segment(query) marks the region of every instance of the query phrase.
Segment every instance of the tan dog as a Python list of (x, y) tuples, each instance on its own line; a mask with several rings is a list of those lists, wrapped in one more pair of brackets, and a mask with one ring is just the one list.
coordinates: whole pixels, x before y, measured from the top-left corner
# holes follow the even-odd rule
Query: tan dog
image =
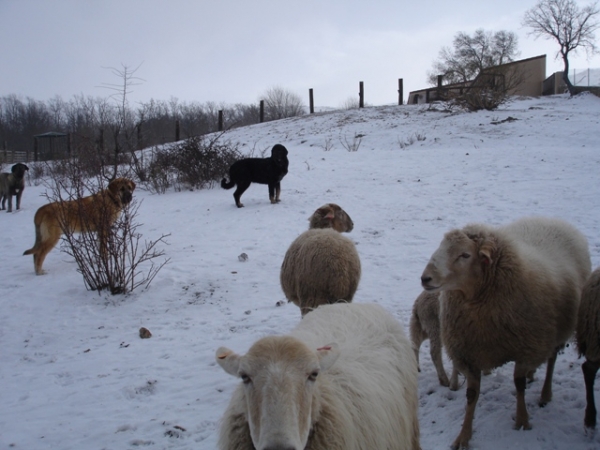
[(73, 232), (94, 231), (99, 233), (100, 249), (105, 248), (106, 236), (109, 228), (117, 219), (124, 206), (130, 203), (132, 199), (132, 194), (136, 186), (134, 182), (125, 178), (117, 178), (109, 183), (108, 188), (93, 195), (76, 200), (53, 202), (39, 208), (36, 213), (34, 219), (36, 238), (34, 246), (30, 249), (25, 251), (24, 255), (33, 254), (35, 273), (39, 275), (43, 274), (42, 265), (48, 253), (55, 247), (65, 229)]

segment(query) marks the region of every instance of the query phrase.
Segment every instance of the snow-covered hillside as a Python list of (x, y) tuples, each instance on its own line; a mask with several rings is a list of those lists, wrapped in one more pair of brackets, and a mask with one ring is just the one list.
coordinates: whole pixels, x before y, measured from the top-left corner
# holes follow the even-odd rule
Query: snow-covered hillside
[[(379, 302), (407, 327), (412, 305), (420, 290), (420, 273), (446, 231), (473, 221), (501, 225), (524, 215), (544, 215), (565, 218), (588, 236), (593, 266), (600, 266), (600, 99), (588, 93), (572, 98), (565, 96), (517, 100), (494, 112), (451, 113), (429, 109), (427, 105), (374, 107), (361, 110), (322, 113), (232, 130), (224, 138), (241, 144), (242, 151), (256, 156), (280, 142), (289, 149), (290, 173), (282, 180), (282, 203), (270, 205), (266, 186), (254, 185), (243, 196), (244, 209), (235, 208), (231, 191), (216, 189), (155, 195), (138, 188), (140, 232), (149, 240), (170, 233), (164, 249), (170, 260), (147, 289), (116, 297), (86, 291), (73, 259), (56, 248), (45, 261), (46, 276), (35, 276), (31, 257), (21, 256), (34, 242), (33, 214), (45, 202), (42, 186), (27, 185), (20, 212), (0, 214), (0, 449), (216, 449), (218, 422), (238, 381), (221, 370), (214, 360), (216, 350), (221, 344), (243, 353), (260, 336), (285, 333), (301, 320), (298, 308), (286, 303), (279, 284), (279, 270), (286, 248), (308, 225), (307, 218), (317, 207), (332, 201), (344, 207), (356, 225), (348, 236), (357, 243), (363, 274), (354, 302)], [(543, 409), (537, 406), (542, 380), (530, 384), (525, 394), (533, 427), (532, 431), (514, 431), (515, 393), (511, 363), (484, 377), (474, 424), (473, 449), (555, 449), (586, 450), (600, 448), (600, 436), (586, 436), (583, 431), (584, 385), (578, 356), (572, 344), (559, 357), (555, 372), (553, 401)], [(425, 344), (422, 349), (419, 379), (421, 442), (423, 450), (447, 448), (459, 432), (466, 402), (464, 385), (457, 393), (440, 386)], [(142, 325), (154, 334), (151, 339), (140, 339), (137, 332)], [(245, 263), (237, 259), (242, 252), (249, 256)]]

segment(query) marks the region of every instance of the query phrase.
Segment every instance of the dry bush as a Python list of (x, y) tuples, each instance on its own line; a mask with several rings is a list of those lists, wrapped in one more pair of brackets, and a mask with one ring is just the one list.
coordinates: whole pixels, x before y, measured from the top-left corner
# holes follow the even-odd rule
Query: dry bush
[(103, 172), (103, 168), (109, 160), (109, 154), (105, 151), (93, 140), (84, 136), (77, 136), (72, 140), (75, 142), (73, 154), (78, 160), (77, 165), (83, 173), (90, 177), (94, 177)]
[(106, 203), (98, 202), (98, 217), (93, 217), (85, 212), (81, 199), (89, 194), (105, 189), (107, 185), (106, 179), (99, 175), (94, 178), (84, 177), (80, 167), (72, 165), (67, 176), (53, 176), (48, 184), (49, 189), (46, 195), (49, 201), (62, 204), (66, 201), (76, 202), (79, 206), (79, 216), (84, 232), (76, 233), (67, 226), (62, 226), (64, 244), (61, 250), (75, 258), (78, 272), (82, 274), (87, 289), (101, 291), (108, 290), (112, 295), (127, 293), (141, 286), (148, 286), (162, 267), (169, 262), (169, 258), (155, 264), (154, 259), (164, 256), (164, 252), (156, 247), (160, 242), (165, 243), (166, 234), (153, 241), (142, 240), (142, 236), (139, 230), (140, 225), (136, 220), (139, 204), (135, 199), (123, 209), (115, 223), (110, 223), (110, 209)]
[(361, 134), (354, 134), (354, 135), (351, 141), (348, 139), (346, 135), (344, 135), (342, 140), (342, 136), (340, 136), (340, 142), (345, 149), (349, 152), (354, 152), (358, 151), (362, 141), (362, 138), (365, 136)]
[[(172, 149), (168, 146), (154, 147), (150, 152), (144, 152), (142, 157), (138, 161), (138, 168), (134, 169), (142, 183), (150, 192), (162, 194), (166, 192), (169, 188), (173, 187), (177, 190), (181, 190), (174, 167), (175, 161)], [(139, 176), (142, 171), (144, 173), (143, 177)], [(146, 165), (145, 161), (146, 157), (148, 161)]]
[(150, 156), (145, 172), (146, 180), (144, 184), (151, 192), (162, 193), (172, 187), (177, 190), (211, 188), (227, 174), (230, 166), (241, 157), (236, 146), (226, 142), (222, 144), (218, 143), (219, 136), (211, 140), (204, 137), (194, 137), (176, 144), (153, 149)]
[(37, 186), (42, 183), (44, 177), (47, 175), (46, 170), (47, 165), (41, 162), (31, 162), (33, 163), (28, 163), (30, 180), (32, 180), (32, 183)]
[(486, 110), (491, 111), (510, 101), (512, 95), (515, 95), (521, 85), (530, 77), (530, 73), (520, 71), (517, 66), (509, 64), (486, 69), (478, 75), (471, 85), (460, 92), (450, 90), (444, 93), (444, 100), (449, 101), (462, 108), (472, 111)]

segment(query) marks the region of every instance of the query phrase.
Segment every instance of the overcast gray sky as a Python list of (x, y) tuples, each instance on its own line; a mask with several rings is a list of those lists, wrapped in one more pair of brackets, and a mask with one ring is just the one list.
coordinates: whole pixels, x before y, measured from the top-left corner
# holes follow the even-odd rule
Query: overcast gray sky
[[(134, 87), (129, 99), (133, 104), (151, 99), (168, 100), (173, 97), (185, 102), (253, 103), (270, 87), (279, 86), (296, 93), (308, 102), (308, 89), (313, 87), (316, 105), (338, 107), (351, 98), (358, 99), (358, 81), (364, 81), (366, 103), (373, 105), (397, 103), (398, 78), (403, 78), (405, 101), (409, 91), (427, 87), (427, 75), (442, 46), (451, 46), (453, 37), (459, 30), (471, 34), (480, 27), (488, 31), (508, 30), (518, 34), (521, 59), (547, 53), (547, 75), (562, 69), (562, 62), (553, 58), (558, 48), (553, 41), (531, 38), (521, 24), (525, 11), (536, 4), (537, 0), (472, 1), (312, 0), (0, 0), (0, 96), (15, 94), (44, 101), (57, 95), (66, 100), (77, 94), (105, 97), (112, 93), (101, 84), (121, 82), (108, 68), (139, 67), (136, 75), (146, 81)], [(571, 59), (571, 67), (579, 70), (600, 67), (600, 56), (588, 60), (584, 52)]]

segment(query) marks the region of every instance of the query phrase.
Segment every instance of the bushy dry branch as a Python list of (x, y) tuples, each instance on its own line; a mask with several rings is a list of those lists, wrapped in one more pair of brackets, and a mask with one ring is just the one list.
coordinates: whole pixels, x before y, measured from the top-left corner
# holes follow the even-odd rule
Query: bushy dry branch
[(343, 137), (343, 141), (341, 135), (340, 138), (340, 142), (345, 149), (349, 152), (354, 152), (358, 151), (359, 148), (362, 141), (362, 137), (364, 137), (364, 135), (359, 134), (355, 134), (353, 137), (352, 141), (349, 140), (345, 134)]
[[(59, 219), (63, 233), (63, 243), (62, 250), (73, 257), (83, 278), (87, 289), (101, 291), (107, 290), (113, 295), (131, 292), (141, 286), (148, 286), (162, 267), (170, 260), (166, 259), (159, 263), (154, 263), (155, 259), (164, 256), (165, 252), (157, 248), (159, 243), (166, 243), (164, 239), (170, 235), (163, 235), (155, 241), (142, 240), (142, 236), (139, 230), (140, 225), (135, 219), (140, 205), (135, 199), (123, 209), (117, 220), (111, 224), (110, 216), (111, 212), (106, 203), (97, 202), (98, 213), (96, 217), (86, 213), (82, 198), (91, 193), (105, 189), (106, 180), (99, 176), (93, 179), (84, 178), (73, 169), (69, 177), (52, 177), (47, 196), (49, 201), (57, 202)], [(75, 202), (83, 232), (75, 233), (66, 222), (66, 207), (61, 214), (61, 205), (65, 205), (65, 201)]]
[(465, 109), (472, 111), (485, 110), (491, 111), (508, 102), (522, 84), (530, 77), (530, 73), (520, 70), (518, 66), (514, 64), (506, 64), (501, 66), (497, 66), (483, 70), (470, 85), (459, 90), (455, 89), (447, 89), (442, 91), (442, 98), (446, 101)]
[[(219, 136), (211, 140), (204, 137), (194, 137), (176, 144), (153, 149), (149, 156), (147, 165), (145, 169), (146, 179), (145, 186), (153, 192), (163, 193), (172, 186), (177, 190), (185, 188), (194, 189), (211, 188), (226, 175), (231, 164), (240, 158), (237, 146), (226, 142), (222, 144), (218, 142)], [(144, 161), (140, 157), (139, 161)]]

